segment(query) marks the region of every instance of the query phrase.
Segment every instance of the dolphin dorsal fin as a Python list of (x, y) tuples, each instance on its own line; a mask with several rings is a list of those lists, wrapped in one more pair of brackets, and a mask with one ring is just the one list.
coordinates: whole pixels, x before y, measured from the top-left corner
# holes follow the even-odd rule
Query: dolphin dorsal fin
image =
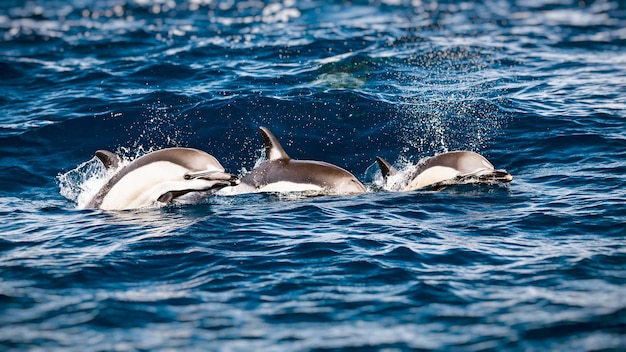
[(381, 157), (377, 157), (376, 160), (381, 170), (384, 179), (387, 179), (387, 177), (395, 175), (397, 171), (391, 164)]
[(260, 131), (262, 135), (264, 141), (265, 149), (265, 156), (267, 160), (271, 160), (290, 159), (290, 158), (281, 145), (275, 136), (265, 127), (260, 127)]
[(120, 160), (118, 156), (111, 152), (106, 150), (100, 150), (96, 151), (95, 156), (102, 162), (106, 169), (114, 169), (118, 167), (120, 163)]

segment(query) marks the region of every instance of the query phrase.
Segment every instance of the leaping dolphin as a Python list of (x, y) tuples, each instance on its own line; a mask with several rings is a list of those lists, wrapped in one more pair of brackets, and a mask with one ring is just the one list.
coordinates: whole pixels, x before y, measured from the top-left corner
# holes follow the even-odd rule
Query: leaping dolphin
[(266, 127), (259, 127), (264, 141), (265, 151), (265, 160), (247, 174), (241, 177), (241, 184), (224, 190), (221, 194), (237, 194), (259, 192), (275, 192), (279, 193), (298, 192), (305, 192), (310, 194), (337, 195), (359, 194), (367, 192), (365, 186), (349, 172), (335, 165), (323, 161), (295, 160), (290, 158), (274, 135)]
[[(483, 156), (474, 152), (468, 151), (454, 151), (436, 155), (425, 159), (419, 162), (403, 179), (388, 186), (391, 190), (398, 191), (411, 191), (426, 187), (438, 185), (445, 181), (480, 183), (509, 182), (514, 178), (505, 170), (496, 170), (492, 164)], [(376, 160), (380, 168), (386, 182), (389, 183), (389, 178), (399, 173), (391, 164), (381, 157), (377, 157)]]
[[(200, 150), (189, 148), (169, 148), (149, 153), (136, 159), (122, 168), (112, 176), (86, 206), (88, 208), (98, 208), (108, 210), (136, 209), (153, 206), (159, 203), (166, 204), (177, 198), (190, 194), (200, 195), (209, 193), (221, 188), (238, 184), (237, 177), (226, 172), (222, 166), (212, 155)], [(108, 168), (117, 168), (120, 162), (118, 157), (109, 151), (99, 150), (95, 154), (101, 162)]]

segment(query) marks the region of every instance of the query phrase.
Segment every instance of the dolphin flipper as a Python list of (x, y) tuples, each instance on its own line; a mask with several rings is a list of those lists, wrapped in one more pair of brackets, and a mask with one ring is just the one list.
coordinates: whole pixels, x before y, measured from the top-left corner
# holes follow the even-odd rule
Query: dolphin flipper
[(157, 201), (161, 203), (165, 203), (165, 204), (169, 203), (176, 198), (177, 198), (193, 191), (194, 190), (182, 190), (178, 191), (170, 191), (166, 192), (160, 196), (158, 197)]
[(115, 169), (119, 166), (120, 162), (120, 160), (118, 156), (111, 152), (106, 150), (97, 150), (95, 154), (95, 155), (102, 163), (105, 167), (107, 169)]
[(381, 170), (384, 179), (386, 179), (390, 176), (396, 175), (397, 171), (388, 161), (387, 161), (381, 157), (376, 157), (376, 161), (378, 164)]

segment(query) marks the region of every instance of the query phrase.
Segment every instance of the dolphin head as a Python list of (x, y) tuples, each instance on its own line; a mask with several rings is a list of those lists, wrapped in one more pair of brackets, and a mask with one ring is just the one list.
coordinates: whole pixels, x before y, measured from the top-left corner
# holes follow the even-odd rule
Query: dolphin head
[(496, 170), (494, 166), (483, 156), (477, 153), (470, 151), (454, 151), (437, 155), (427, 160), (428, 165), (431, 167), (437, 165), (445, 166), (453, 168), (458, 171), (458, 176), (459, 180), (475, 180), (486, 183), (493, 182), (510, 182), (514, 178), (505, 170)]
[(353, 175), (349, 172), (343, 169), (339, 168), (340, 169), (338, 173), (335, 177), (335, 180), (330, 188), (333, 193), (342, 195), (347, 194), (359, 194), (366, 193), (367, 191), (366, 187)]

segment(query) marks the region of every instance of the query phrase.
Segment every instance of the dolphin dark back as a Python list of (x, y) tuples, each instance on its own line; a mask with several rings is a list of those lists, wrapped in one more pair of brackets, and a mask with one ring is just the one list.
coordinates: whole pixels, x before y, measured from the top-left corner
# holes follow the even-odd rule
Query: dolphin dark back
[(454, 151), (440, 154), (425, 159), (419, 162), (414, 173), (418, 174), (431, 167), (438, 166), (448, 167), (457, 170), (460, 174), (470, 173), (478, 169), (485, 168), (494, 169), (493, 165), (486, 159), (482, 156), (476, 153), (469, 151)]

